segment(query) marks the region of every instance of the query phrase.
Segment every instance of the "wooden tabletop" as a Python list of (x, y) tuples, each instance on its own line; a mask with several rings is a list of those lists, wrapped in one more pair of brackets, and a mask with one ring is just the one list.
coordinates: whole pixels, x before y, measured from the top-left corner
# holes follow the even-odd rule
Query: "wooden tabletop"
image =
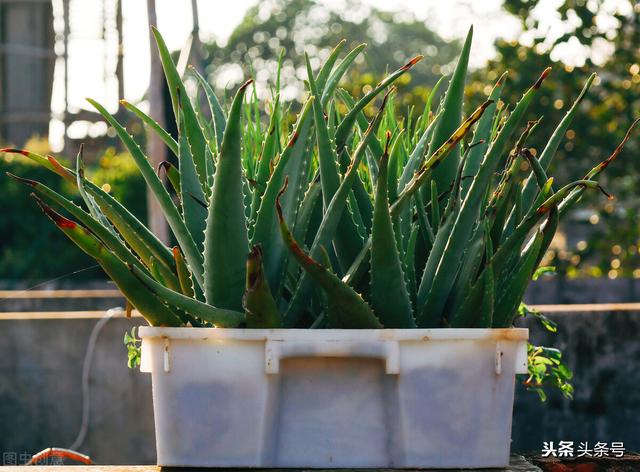
[[(96, 465), (90, 466), (82, 465), (46, 466), (37, 465), (26, 468), (30, 472), (165, 472), (191, 470), (197, 471), (214, 470), (220, 471), (225, 469), (193, 469), (181, 468), (161, 467), (153, 465), (142, 466), (138, 465), (111, 466), (107, 465)], [(541, 469), (533, 465), (521, 456), (512, 455), (509, 468), (493, 469), (477, 469), (483, 472), (542, 472)], [(255, 472), (262, 470), (275, 471), (281, 470), (284, 472), (303, 471), (307, 469), (245, 469), (235, 468), (230, 470), (236, 472), (248, 471)], [(25, 472), (25, 466), (0, 466), (0, 472)], [(335, 472), (347, 470), (354, 471), (362, 470), (371, 472), (373, 470), (384, 472), (388, 472), (394, 469), (331, 469), (326, 472)], [(433, 472), (454, 472), (462, 469), (450, 469), (444, 470), (428, 469)], [(321, 469), (310, 469), (310, 472), (321, 472)], [(409, 472), (409, 471), (403, 468), (403, 472)], [(464, 469), (466, 472), (470, 472), (470, 469)]]

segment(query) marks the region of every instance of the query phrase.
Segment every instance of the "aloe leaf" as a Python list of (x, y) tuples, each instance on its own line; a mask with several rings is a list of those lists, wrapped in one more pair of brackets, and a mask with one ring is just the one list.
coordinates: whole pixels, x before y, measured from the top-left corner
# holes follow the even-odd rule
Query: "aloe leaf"
[(320, 90), (324, 90), (327, 81), (339, 56), (340, 53), (346, 44), (346, 39), (342, 39), (332, 50), (324, 64), (322, 66), (316, 78), (316, 82)]
[(358, 115), (375, 97), (388, 87), (401, 76), (408, 71), (424, 57), (420, 55), (413, 58), (403, 66), (392, 73), (385, 78), (372, 90), (359, 100), (343, 119), (336, 130), (335, 142), (338, 155), (342, 152), (348, 138), (351, 134)]
[(391, 147), (388, 168), (388, 183), (389, 201), (395, 201), (397, 198), (397, 194), (399, 174), (399, 170), (401, 159), (402, 159), (401, 154), (404, 150), (403, 147), (403, 139), (405, 132), (404, 128), (395, 135)]
[[(583, 100), (597, 75), (594, 72), (587, 80), (581, 91), (571, 107), (558, 125), (549, 139), (542, 152), (538, 161), (542, 169), (546, 171), (557, 151), (557, 150), (574, 118), (577, 113), (579, 105)], [(540, 180), (535, 174), (525, 182), (525, 186), (522, 192), (522, 205), (524, 210), (527, 211), (531, 208), (531, 203), (536, 192), (536, 179)]]
[(440, 213), (439, 196), (438, 192), (437, 183), (435, 180), (431, 180), (431, 227), (435, 230), (433, 234), (437, 234), (438, 229), (440, 224)]
[(151, 256), (153, 256), (169, 267), (173, 265), (171, 251), (145, 226), (121, 204), (110, 195), (105, 192), (100, 188), (87, 182), (86, 190), (93, 197), (103, 213), (115, 227), (126, 242), (133, 250), (145, 263), (149, 262)]
[(416, 191), (426, 182), (431, 174), (431, 171), (437, 167), (449, 156), (451, 152), (470, 130), (474, 124), (478, 121), (492, 102), (486, 101), (475, 110), (435, 152), (431, 154), (415, 173), (403, 188), (398, 197), (391, 207), (392, 214), (398, 214), (408, 202)]
[(203, 283), (202, 266), (202, 256), (188, 230), (168, 192), (156, 174), (143, 152), (126, 130), (103, 106), (91, 99), (87, 99), (100, 113), (114, 129), (132, 156), (145, 181), (155, 196), (173, 233), (184, 252), (189, 265), (199, 283)]
[(329, 303), (329, 327), (336, 328), (371, 328), (375, 329), (382, 328), (382, 325), (367, 303), (348, 285), (343, 282), (334, 274), (329, 271), (322, 265), (309, 256), (302, 250), (293, 237), (285, 221), (280, 203), (280, 198), (286, 189), (286, 182), (276, 200), (276, 207), (282, 238), (289, 250), (306, 272), (326, 292)]
[(537, 266), (537, 262), (544, 237), (544, 233), (539, 230), (533, 240), (520, 257), (520, 262), (508, 279), (504, 280), (503, 287), (499, 289), (496, 298), (495, 311), (493, 323), (493, 327), (500, 328), (510, 327), (517, 309), (521, 302), (525, 291)]
[[(87, 254), (95, 259), (107, 274), (116, 284), (126, 298), (145, 318), (152, 326), (180, 326), (180, 321), (154, 294), (149, 292), (129, 271), (126, 264), (120, 260), (112, 253), (90, 232), (75, 222), (62, 216), (38, 199), (38, 203), (43, 211), (56, 225), (62, 232)], [(137, 269), (142, 274), (148, 277), (145, 273)]]
[(148, 290), (160, 297), (170, 306), (174, 307), (202, 320), (213, 324), (214, 326), (222, 328), (234, 328), (239, 326), (244, 320), (245, 315), (241, 312), (227, 309), (220, 308), (207, 304), (168, 288), (164, 286), (145, 274), (135, 267), (130, 266), (129, 268), (131, 275), (138, 279)]
[[(399, 195), (396, 201), (391, 205), (390, 210), (392, 218), (398, 218), (406, 208), (406, 206), (416, 193), (428, 180), (431, 170), (447, 157), (450, 152), (455, 146), (466, 134), (482, 115), (485, 109), (489, 106), (491, 102), (486, 102), (479, 107), (466, 119), (449, 139), (433, 154), (422, 164), (419, 171), (415, 173)], [(371, 237), (365, 243), (360, 252), (346, 272), (343, 280), (353, 283), (357, 281), (362, 274), (365, 273), (364, 268), (368, 260), (367, 256), (371, 246)]]
[(309, 232), (309, 227), (314, 211), (317, 206), (321, 204), (320, 199), (322, 189), (319, 181), (316, 179), (311, 182), (303, 199), (298, 212), (294, 229), (294, 236), (297, 241), (305, 241)]
[(224, 111), (214, 91), (208, 82), (194, 67), (190, 66), (189, 69), (196, 79), (204, 91), (209, 105), (213, 123), (217, 147), (218, 150), (222, 143), (222, 139), (226, 124), (226, 119)]
[(353, 62), (366, 46), (365, 44), (360, 44), (347, 54), (337, 66), (334, 71), (330, 74), (324, 85), (319, 74), (318, 80), (318, 92), (322, 91), (322, 95), (319, 99), (323, 109), (326, 107), (329, 100), (333, 94), (339, 82)]
[[(338, 93), (341, 99), (349, 110), (353, 109), (356, 103), (355, 99), (345, 90), (339, 88)], [(372, 136), (370, 141), (369, 148), (374, 156), (380, 156), (383, 152), (383, 148), (376, 136)], [(356, 122), (361, 132), (364, 132), (368, 126), (368, 122), (363, 111), (357, 114)], [(377, 173), (377, 169), (370, 169), (370, 172), (374, 172)], [(375, 183), (376, 178), (372, 175), (372, 179)], [(390, 110), (388, 106), (386, 110)]]
[(158, 262), (153, 256), (151, 256), (148, 264), (149, 270), (154, 279), (163, 285), (174, 290), (179, 290), (181, 289), (179, 281), (176, 276), (169, 271), (163, 264)]
[[(368, 145), (368, 138), (374, 133), (382, 115), (386, 103), (387, 93), (378, 112), (373, 119), (355, 151), (352, 161), (338, 189), (335, 193), (323, 216), (323, 218), (310, 250), (311, 258), (318, 258), (320, 254), (320, 246), (327, 247), (334, 237), (354, 181), (357, 176), (357, 170)], [(306, 273), (300, 279), (295, 289), (284, 317), (285, 326), (292, 327), (296, 325), (306, 305), (310, 288), (309, 280)]]
[[(338, 156), (335, 150), (334, 144), (330, 136), (328, 125), (324, 117), (323, 109), (320, 103), (314, 100), (313, 107), (318, 154), (318, 159), (324, 208), (327, 208), (340, 185), (340, 173), (338, 167)], [(348, 266), (362, 246), (363, 242), (351, 214), (348, 210), (342, 215), (334, 243), (334, 247), (340, 263), (340, 267), (344, 268)], [(311, 93), (316, 95), (318, 91), (308, 60), (307, 61), (307, 71)], [(351, 212), (359, 210), (352, 205)]]
[(437, 93), (444, 80), (447, 76), (441, 76), (431, 90), (429, 94), (425, 103), (425, 107), (421, 116), (420, 116), (416, 125), (416, 132), (420, 131), (424, 131), (433, 121), (434, 116), (433, 116), (431, 111), (433, 99)]
[(100, 210), (95, 201), (90, 195), (88, 195), (84, 187), (84, 183), (85, 179), (84, 174), (83, 148), (83, 144), (81, 144), (76, 160), (76, 184), (80, 195), (87, 207), (92, 217), (102, 225), (115, 235), (115, 232), (105, 216)]
[[(206, 202), (206, 197), (201, 185), (199, 179), (188, 140), (183, 127), (181, 127), (179, 137), (179, 151), (178, 155), (179, 163), (179, 170), (182, 211), (183, 220), (185, 225), (198, 249), (202, 251), (204, 240), (205, 223), (207, 216), (207, 209), (197, 202)], [(180, 124), (184, 124), (183, 120)]]
[(422, 200), (421, 192), (416, 192), (414, 196), (418, 223), (422, 234), (424, 239), (425, 247), (429, 248), (432, 247), (435, 241), (435, 234), (431, 225), (428, 219), (425, 206)]
[[(483, 240), (482, 236), (479, 240), (485, 242), (479, 247), (484, 248), (484, 260), (487, 261), (484, 268), (473, 284), (473, 279), (469, 278), (467, 282), (469, 285), (465, 291), (461, 294), (466, 296), (460, 306), (453, 309), (453, 313), (450, 324), (451, 328), (491, 328), (495, 309), (495, 281), (493, 268), (489, 262), (493, 253), (490, 234), (490, 225), (486, 221), (484, 225), (484, 231), (479, 231), (476, 233), (485, 235)], [(477, 257), (475, 254), (474, 259), (483, 259)], [(479, 251), (481, 256), (483, 251)]]
[[(473, 27), (471, 27), (466, 38), (457, 64), (444, 97), (443, 106), (443, 112), (441, 117), (438, 121), (434, 131), (433, 138), (429, 146), (429, 154), (431, 154), (440, 147), (459, 126), (461, 122), (465, 80), (466, 76), (472, 40), (473, 34)], [(436, 182), (439, 188), (445, 190), (449, 188), (453, 182), (459, 163), (460, 154), (453, 152), (454, 156), (443, 163), (435, 169), (432, 177)]]
[[(251, 240), (252, 245), (260, 244), (264, 254), (264, 265), (269, 285), (276, 294), (280, 292), (284, 272), (286, 268), (286, 257), (288, 252), (281, 239), (274, 209), (278, 192), (288, 172), (302, 163), (296, 161), (305, 161), (307, 157), (305, 155), (306, 143), (310, 129), (309, 116), (314, 99), (312, 95), (304, 105), (299, 115), (286, 147), (283, 152), (271, 175), (261, 201), (257, 215)], [(291, 209), (293, 201), (290, 197), (287, 201), (287, 212)], [(292, 226), (296, 219), (288, 221)], [(290, 218), (292, 213), (288, 213), (285, 217)], [(300, 173), (295, 178), (300, 180)], [(290, 161), (294, 161), (292, 165), (288, 165)]]
[(71, 215), (92, 232), (119, 258), (125, 262), (135, 264), (142, 268), (144, 268), (140, 262), (129, 250), (122, 242), (118, 236), (114, 234), (106, 227), (71, 201), (40, 182), (20, 177), (7, 172), (7, 175), (31, 187), (37, 192), (40, 197), (62, 208)]
[(462, 264), (455, 283), (452, 289), (447, 303), (446, 312), (450, 315), (456, 313), (469, 294), (479, 272), (485, 254), (487, 226), (490, 224), (485, 221), (485, 224), (477, 226), (465, 252)]
[[(542, 189), (547, 181), (548, 177), (545, 170), (538, 159), (533, 155), (529, 149), (523, 148), (521, 153), (526, 159), (532, 169), (534, 178), (538, 188)], [(523, 190), (523, 196), (522, 201), (528, 203), (534, 201), (534, 193), (527, 193), (525, 197), (525, 194)], [(527, 209), (529, 209), (531, 205), (527, 205)], [(525, 184), (526, 186), (528, 183), (528, 179)]]
[(156, 121), (134, 105), (125, 100), (120, 100), (120, 104), (126, 109), (130, 111), (143, 121), (144, 124), (148, 126), (151, 130), (155, 132), (176, 157), (178, 154), (178, 144), (173, 137), (162, 128)]
[(177, 167), (168, 161), (164, 161), (159, 164), (158, 169), (158, 175), (161, 169), (163, 169), (168, 180), (176, 194), (181, 198), (182, 194), (180, 184), (180, 173)]
[[(445, 304), (455, 280), (460, 264), (462, 252), (470, 240), (475, 223), (478, 219), (481, 204), (490, 184), (492, 176), (509, 139), (524, 115), (533, 97), (550, 70), (546, 69), (536, 83), (524, 95), (505, 124), (486, 154), (459, 211), (455, 216), (455, 221), (449, 233), (438, 231), (434, 248), (439, 247), (438, 251), (432, 250), (428, 257), (427, 264), (421, 280), (418, 295), (418, 301), (420, 309), (417, 319), (419, 326), (436, 326), (442, 317)], [(446, 238), (446, 244), (437, 243), (440, 238)]]
[(23, 149), (11, 148), (0, 148), (0, 153), (19, 154), (46, 168), (52, 172), (57, 174), (71, 182), (75, 185), (75, 177), (65, 172), (61, 172), (49, 159), (39, 154), (28, 151)]
[(410, 328), (415, 326), (409, 294), (406, 287), (405, 278), (398, 250), (389, 208), (387, 175), (388, 169), (390, 131), (387, 134), (387, 144), (379, 162), (379, 178), (376, 188), (372, 236), (371, 261), (371, 306), (385, 327), (390, 328)]
[[(154, 35), (170, 93), (177, 126), (180, 127), (180, 106), (184, 115), (184, 131), (191, 146), (195, 165), (203, 188), (207, 186), (206, 175), (205, 150), (207, 146), (204, 135), (200, 126), (195, 112), (187, 94), (183, 83), (172, 59), (169, 51), (162, 37), (156, 28), (152, 26), (152, 33)], [(194, 265), (196, 262), (176, 233), (176, 237), (185, 251), (185, 255), (190, 265)]]
[[(628, 130), (623, 139), (614, 150), (611, 155), (588, 172), (585, 176), (583, 180), (590, 180), (596, 177), (610, 165), (618, 156), (622, 151), (626, 143), (630, 138), (635, 126), (640, 122), (640, 118), (634, 121)], [(585, 189), (585, 187), (577, 187), (560, 203), (559, 208), (560, 216), (562, 216), (581, 196)]]
[[(97, 203), (101, 211), (114, 225), (129, 245), (139, 240), (145, 246), (140, 248), (141, 253), (146, 255), (147, 259), (151, 255), (164, 262), (167, 267), (172, 267), (173, 261), (170, 250), (144, 225), (119, 202), (106, 192), (88, 180), (84, 180), (85, 189)], [(63, 177), (73, 185), (77, 185), (76, 172), (63, 166), (50, 155), (48, 159), (34, 153), (18, 150), (9, 149), (4, 152), (16, 152), (25, 156), (42, 165), (49, 170)], [(80, 219), (73, 211), (74, 205), (68, 206), (63, 205), (64, 197), (54, 198), (56, 193), (46, 188), (40, 183), (38, 186), (31, 185), (38, 191), (42, 190), (46, 197), (54, 199), (56, 203), (63, 207), (76, 217)], [(130, 236), (130, 241), (125, 235)], [(122, 255), (124, 261), (126, 256)]]
[(263, 262), (261, 246), (253, 246), (251, 249), (247, 258), (247, 269), (246, 288), (243, 300), (243, 304), (246, 315), (246, 324), (247, 328), (278, 328), (282, 326), (282, 320), (274, 299), (265, 276)]
[(438, 121), (441, 115), (439, 114), (434, 117), (422, 134), (419, 140), (413, 148), (405, 165), (398, 183), (398, 187), (397, 191), (400, 192), (406, 187), (420, 167), (424, 160), (428, 145), (432, 139), (436, 124)]
[(176, 270), (179, 282), (180, 287), (180, 291), (185, 295), (193, 298), (195, 294), (191, 278), (191, 274), (188, 268), (181, 251), (180, 250), (179, 246), (174, 246), (172, 250), (176, 267)]
[(464, 199), (471, 185), (472, 179), (477, 173), (480, 168), (482, 159), (489, 147), (493, 125), (497, 104), (500, 98), (508, 74), (506, 71), (498, 80), (494, 86), (490, 94), (488, 99), (493, 102), (479, 121), (473, 136), (473, 142), (474, 146), (470, 149), (464, 165), (461, 194)]
[(241, 115), (244, 93), (252, 81), (248, 80), (239, 88), (233, 100), (223, 138), (208, 210), (204, 244), (204, 286), (207, 303), (226, 309), (241, 310), (246, 274), (246, 256), (249, 249), (247, 227), (243, 197), (243, 178), (241, 160)]
[[(268, 133), (263, 143), (257, 166), (256, 179), (258, 185), (266, 188), (271, 172), (271, 167), (275, 158), (279, 145), (278, 141), (279, 135), (277, 126), (280, 111), (279, 98), (277, 94), (272, 110), (268, 129)], [(264, 191), (259, 187), (253, 192), (251, 204), (250, 222), (255, 222), (257, 214)]]
[[(411, 306), (415, 309), (417, 298), (417, 283), (415, 265), (416, 246), (419, 230), (419, 228), (416, 224), (411, 226), (410, 234), (404, 256), (403, 265), (406, 281), (407, 290), (408, 290), (411, 302)], [(412, 320), (415, 327), (415, 321), (412, 315)]]

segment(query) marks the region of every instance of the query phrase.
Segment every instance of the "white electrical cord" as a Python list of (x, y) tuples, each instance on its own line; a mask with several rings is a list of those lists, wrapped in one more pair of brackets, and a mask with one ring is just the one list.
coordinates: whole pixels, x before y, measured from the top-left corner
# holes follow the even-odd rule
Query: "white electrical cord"
[(89, 377), (92, 360), (98, 336), (101, 330), (108, 321), (113, 317), (123, 312), (122, 308), (118, 307), (107, 310), (104, 316), (96, 323), (91, 332), (86, 351), (83, 363), (82, 374), (82, 421), (80, 430), (76, 438), (69, 449), (74, 450), (78, 450), (84, 442), (88, 431), (90, 415)]

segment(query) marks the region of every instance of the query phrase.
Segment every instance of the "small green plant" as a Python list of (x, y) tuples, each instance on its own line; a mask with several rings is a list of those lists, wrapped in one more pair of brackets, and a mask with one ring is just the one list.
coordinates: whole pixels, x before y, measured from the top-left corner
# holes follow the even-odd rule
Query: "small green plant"
[[(570, 381), (574, 374), (562, 361), (562, 353), (557, 349), (542, 346), (538, 346), (528, 343), (528, 374), (522, 383), (529, 391), (536, 392), (542, 402), (546, 401), (547, 396), (544, 388), (551, 387), (556, 388), (566, 397), (572, 399), (574, 389)], [(543, 314), (521, 302), (518, 312), (522, 316), (533, 316), (538, 320), (545, 330), (553, 333), (557, 333), (557, 324)], [(540, 267), (534, 275), (534, 279), (543, 274), (556, 272), (554, 267)]]
[(528, 368), (529, 374), (524, 383), (528, 390), (537, 393), (542, 401), (546, 401), (547, 395), (544, 387), (553, 387), (558, 389), (566, 398), (573, 399), (574, 388), (570, 382), (573, 376), (572, 372), (567, 366), (562, 363), (562, 353), (557, 349), (528, 344)]
[(125, 332), (124, 337), (124, 344), (127, 349), (127, 356), (128, 360), (127, 364), (129, 368), (134, 368), (139, 366), (141, 361), (141, 340), (136, 337), (136, 327), (132, 327), (131, 332)]
[[(345, 42), (340, 43), (317, 71), (306, 58), (308, 96), (291, 131), (279, 91), (279, 71), (268, 110), (268, 123), (262, 121), (261, 106), (248, 80), (237, 91), (229, 107), (222, 105), (207, 82), (193, 70), (191, 74), (208, 101), (209, 111), (200, 110), (200, 100), (189, 96), (160, 34), (154, 30), (179, 132), (176, 140), (134, 105), (122, 103), (166, 143), (178, 163), (163, 163), (170, 187), (164, 184), (133, 137), (100, 103), (89, 100), (121, 139), (165, 215), (177, 244), (168, 248), (123, 205), (84, 176), (82, 152), (78, 153), (75, 170), (65, 167), (55, 158), (23, 150), (3, 150), (25, 155), (77, 187), (82, 208), (41, 183), (15, 177), (32, 188), (38, 204), (64, 234), (96, 260), (151, 325), (268, 328), (506, 328), (512, 326), (525, 291), (555, 233), (559, 220), (580, 198), (585, 190), (601, 188), (594, 179), (618, 156), (630, 134), (608, 158), (574, 182), (557, 187), (546, 171), (595, 75), (591, 76), (541, 152), (525, 147), (538, 121), (525, 122), (528, 107), (536, 98), (550, 69), (543, 71), (515, 105), (500, 102), (507, 76), (500, 77), (486, 101), (463, 120), (462, 108), (472, 32), (467, 37), (457, 65), (439, 105), (432, 110), (433, 90), (423, 111), (398, 119), (393, 84), (420, 62), (420, 55), (390, 74), (361, 98), (337, 87), (364, 46), (358, 46), (340, 59)], [(549, 352), (534, 355), (535, 365), (547, 365), (544, 360)], [(375, 113), (370, 110), (378, 96), (383, 97)], [(131, 336), (130, 353), (138, 352)], [(536, 375), (547, 375), (536, 366)]]

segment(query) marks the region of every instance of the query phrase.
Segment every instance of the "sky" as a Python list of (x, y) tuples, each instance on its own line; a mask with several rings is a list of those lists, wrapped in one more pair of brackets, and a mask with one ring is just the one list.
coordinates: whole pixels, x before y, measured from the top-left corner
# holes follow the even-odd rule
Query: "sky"
[[(91, 97), (101, 102), (111, 111), (116, 111), (118, 86), (114, 73), (117, 42), (115, 35), (109, 33), (109, 26), (103, 42), (102, 17), (114, 21), (115, 0), (93, 0), (71, 0), (71, 35), (69, 45), (69, 108), (73, 111), (83, 108), (89, 109), (84, 97)], [(479, 67), (494, 55), (493, 43), (496, 38), (515, 39), (520, 35), (520, 26), (517, 20), (501, 10), (502, 0), (366, 0), (360, 0), (365, 4), (385, 10), (406, 12), (426, 22), (427, 26), (448, 40), (464, 37), (470, 25), (474, 24), (474, 42), (471, 57), (471, 66)], [(149, 76), (149, 31), (145, 0), (123, 0), (124, 97), (135, 104), (141, 100), (147, 88)], [(234, 0), (230, 2), (217, 0), (197, 0), (202, 41), (213, 40), (224, 43), (249, 8), (255, 4), (256, 0)], [(156, 0), (158, 27), (171, 50), (183, 48), (190, 34), (192, 26), (191, 0)], [(53, 117), (50, 138), (53, 151), (61, 148), (63, 128), (59, 118), (64, 110), (64, 66), (60, 59), (55, 68), (52, 104)], [(563, 0), (542, 0), (537, 14), (546, 32), (552, 37), (563, 34), (563, 25), (554, 9)], [(53, 0), (55, 21), (54, 28), (58, 34), (56, 52), (62, 52), (61, 34), (65, 25), (61, 20), (61, 0)], [(568, 45), (562, 52), (564, 60), (580, 65), (581, 57), (579, 46)], [(87, 126), (79, 124), (68, 130), (71, 137), (87, 134)], [(317, 0), (321, 3), (339, 10), (344, 7), (344, 0)], [(88, 128), (88, 134), (96, 136), (104, 133), (106, 125), (101, 123)], [(613, 9), (620, 0), (607, 0)]]

